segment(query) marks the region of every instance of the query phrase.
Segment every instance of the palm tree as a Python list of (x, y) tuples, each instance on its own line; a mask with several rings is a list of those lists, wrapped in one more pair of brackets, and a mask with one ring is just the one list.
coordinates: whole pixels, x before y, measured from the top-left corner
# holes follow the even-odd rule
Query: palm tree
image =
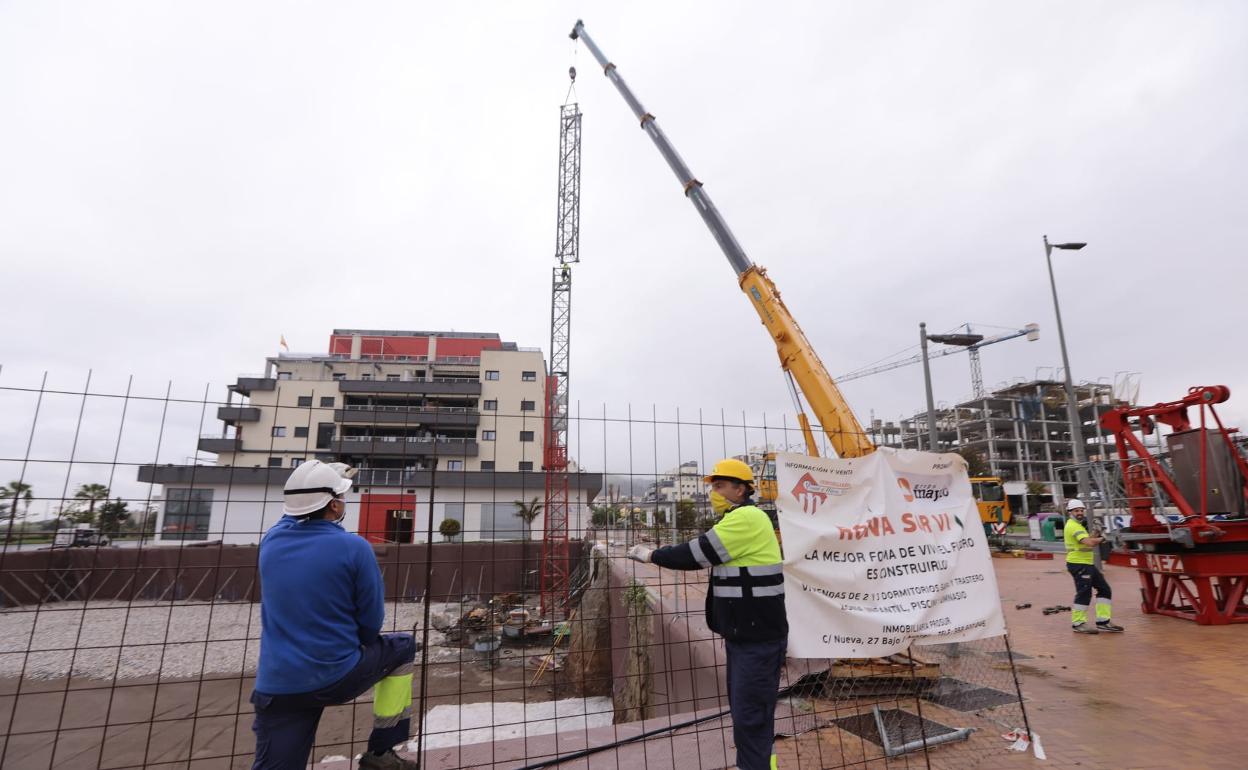
[(8, 524), (6, 528), (6, 541), (10, 538), (15, 520), (18, 516), (18, 510), (19, 500), (24, 500), (26, 505), (26, 514), (28, 514), (30, 505), (33, 499), (32, 489), (31, 485), (18, 481), (12, 481), (5, 487), (0, 489), (0, 500), (11, 497), (12, 501), (9, 506)]
[(100, 500), (107, 500), (110, 495), (110, 490), (106, 485), (98, 484), (82, 484), (74, 494), (75, 500), (83, 500), (87, 502), (88, 508), (85, 522), (89, 523), (94, 521), (95, 517), (95, 504)]
[(541, 514), (544, 506), (536, 496), (527, 503), (518, 500), (513, 502), (516, 508), (515, 515), (522, 519), (524, 527), (524, 544), (522, 552), (522, 576), (527, 576), (527, 557), (528, 545), (533, 521)]

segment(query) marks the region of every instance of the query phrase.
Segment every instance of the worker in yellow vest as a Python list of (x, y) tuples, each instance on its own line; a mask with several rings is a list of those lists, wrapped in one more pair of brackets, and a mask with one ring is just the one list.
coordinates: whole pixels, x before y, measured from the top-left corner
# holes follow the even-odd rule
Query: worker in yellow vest
[[(1111, 604), (1112, 590), (1105, 578), (1094, 564), (1093, 549), (1101, 543), (1104, 538), (1090, 535), (1086, 528), (1086, 508), (1081, 500), (1073, 498), (1067, 504), (1069, 518), (1064, 528), (1067, 568), (1075, 583), (1076, 592), (1072, 605), (1072, 628), (1078, 634), (1096, 634), (1100, 632), (1124, 632), (1123, 628), (1111, 622)], [(1088, 611), (1094, 588), (1096, 593), (1095, 628), (1088, 623)]]
[(750, 467), (737, 459), (719, 460), (704, 481), (711, 486), (712, 495), (723, 496), (729, 506), (719, 523), (691, 541), (654, 550), (644, 545), (633, 546), (627, 555), (636, 561), (679, 570), (712, 569), (706, 604), (707, 626), (724, 638), (727, 655), (727, 686), (737, 752), (736, 763), (741, 770), (775, 770), (774, 739), (774, 714), (787, 645), (788, 627), (784, 601), (784, 582), (780, 547), (768, 515), (752, 503), (754, 479)]

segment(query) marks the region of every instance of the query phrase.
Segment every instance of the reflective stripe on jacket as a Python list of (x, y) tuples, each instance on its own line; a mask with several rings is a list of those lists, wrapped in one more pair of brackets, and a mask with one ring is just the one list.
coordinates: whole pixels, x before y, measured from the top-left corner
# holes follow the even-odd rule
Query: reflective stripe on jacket
[(712, 568), (706, 603), (707, 626), (727, 639), (734, 641), (763, 641), (787, 638), (788, 627), (784, 604), (784, 588), (780, 547), (769, 517), (759, 508), (747, 504), (729, 510), (713, 528), (686, 543), (660, 548), (653, 553), (652, 561), (659, 566), (676, 569), (695, 569)]

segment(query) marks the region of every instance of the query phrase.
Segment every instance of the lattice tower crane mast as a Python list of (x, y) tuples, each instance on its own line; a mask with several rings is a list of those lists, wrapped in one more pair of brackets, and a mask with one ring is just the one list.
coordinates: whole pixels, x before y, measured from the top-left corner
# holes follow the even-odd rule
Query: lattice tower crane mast
[(621, 95), (678, 179), (685, 193), (712, 234), (737, 276), (738, 282), (773, 339), (797, 412), (809, 454), (818, 455), (813, 433), (797, 392), (798, 386), (839, 457), (859, 457), (875, 450), (842, 394), (798, 324), (782, 301), (779, 292), (765, 271), (749, 259), (700, 182), (694, 176), (651, 114), (645, 110), (618, 72), (586, 32), (582, 21), (578, 20), (569, 37), (583, 41)]
[[(542, 612), (565, 606), (569, 596), (569, 512), (568, 439), (572, 266), (579, 262), (580, 169), (581, 163), (581, 114), (578, 103), (570, 102), (561, 106), (555, 266), (552, 271), (550, 366), (546, 384), (544, 465), (545, 479), (544, 527), (540, 571)], [(570, 79), (575, 80), (575, 68), (570, 68)]]

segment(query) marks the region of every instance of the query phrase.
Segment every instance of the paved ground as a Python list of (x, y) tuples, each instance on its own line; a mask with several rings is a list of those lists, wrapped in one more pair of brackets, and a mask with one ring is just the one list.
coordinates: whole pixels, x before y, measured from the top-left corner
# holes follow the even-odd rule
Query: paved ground
[[(1200, 626), (1184, 620), (1140, 613), (1137, 573), (1126, 568), (1109, 567), (1106, 574), (1115, 592), (1115, 619), (1128, 630), (1123, 634), (1083, 636), (1072, 635), (1066, 615), (1042, 616), (1042, 605), (1071, 602), (1072, 585), (1061, 561), (996, 560), (1000, 589), (1015, 648), (1034, 657), (1019, 664), (1025, 693), (1032, 703), (1029, 713), (1051, 760), (1058, 767), (1080, 766), (1089, 770), (1132, 768), (1242, 768), (1248, 766), (1248, 734), (1231, 715), (1248, 711), (1248, 671), (1242, 661), (1248, 642), (1248, 625)], [(1032, 609), (1018, 611), (1013, 608), (1018, 602), (1032, 602)]]
[[(1088, 770), (1244, 768), (1248, 734), (1228, 724), (1227, 715), (1241, 713), (1248, 704), (1248, 675), (1238, 660), (1248, 639), (1248, 626), (1202, 627), (1177, 619), (1143, 615), (1139, 609), (1136, 573), (1124, 568), (1109, 567), (1108, 577), (1115, 590), (1115, 618), (1128, 629), (1121, 635), (1075, 636), (1070, 632), (1068, 614), (1046, 616), (1040, 611), (1046, 605), (1071, 603), (1072, 587), (1062, 562), (1000, 559), (994, 561), (1014, 651), (1020, 653), (1018, 667), (1032, 729), (1039, 734), (1049, 761), (1041, 763), (1029, 754), (976, 754), (956, 745), (931, 751), (932, 768), (1077, 767)], [(824, 731), (781, 744), (780, 755), (795, 767), (819, 767), (818, 757), (844, 759), (864, 768), (900, 767), (898, 759), (886, 764), (872, 746), (851, 739), (839, 730)], [(925, 706), (925, 716), (953, 725), (958, 715)], [(1015, 610), (1018, 603), (1032, 603), (1031, 609)], [(986, 725), (980, 741), (992, 737)]]

